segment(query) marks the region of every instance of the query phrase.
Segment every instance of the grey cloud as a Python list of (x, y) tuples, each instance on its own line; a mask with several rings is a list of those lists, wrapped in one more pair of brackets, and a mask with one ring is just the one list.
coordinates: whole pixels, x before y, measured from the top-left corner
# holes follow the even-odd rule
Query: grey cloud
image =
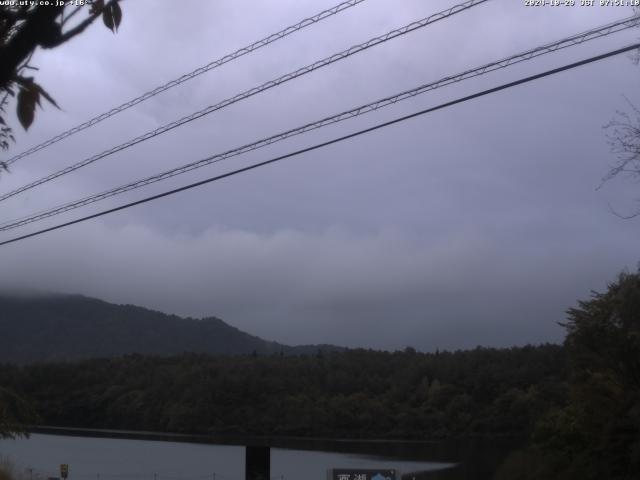
[(531, 238), (520, 245), (521, 255), (496, 251), (493, 235), (463, 235), (432, 243), (420, 243), (397, 231), (383, 231), (370, 235), (356, 234), (337, 227), (315, 235), (287, 229), (267, 236), (245, 231), (214, 229), (197, 236), (165, 234), (140, 226), (113, 228), (94, 225), (52, 235), (35, 252), (31, 244), (16, 245), (0, 253), (4, 267), (15, 273), (2, 283), (40, 289), (78, 292), (121, 303), (134, 303), (185, 315), (200, 316), (217, 315), (236, 326), (268, 338), (291, 343), (327, 341), (342, 344), (391, 348), (413, 345), (421, 349), (471, 347), (477, 344), (504, 345), (560, 339), (560, 329), (553, 323), (563, 319), (563, 311), (610, 278), (611, 264), (624, 265), (633, 254), (620, 252), (602, 255), (590, 249), (573, 253), (571, 247), (532, 256), (526, 249), (539, 239)]

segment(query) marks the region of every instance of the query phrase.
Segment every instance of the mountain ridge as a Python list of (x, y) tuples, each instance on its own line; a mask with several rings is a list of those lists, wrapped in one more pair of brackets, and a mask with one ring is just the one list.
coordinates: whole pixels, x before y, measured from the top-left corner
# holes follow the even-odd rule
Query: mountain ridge
[(314, 353), (321, 349), (338, 350), (343, 348), (330, 345), (311, 345), (291, 346), (263, 339), (243, 331), (214, 316), (198, 319), (170, 314), (130, 304), (115, 304), (99, 299), (76, 294), (57, 294), (53, 293), (29, 294), (0, 293), (0, 362), (17, 363), (68, 361), (99, 357), (113, 357), (136, 353), (165, 356), (188, 352), (227, 355), (258, 354), (262, 355), (279, 354), (290, 355)]

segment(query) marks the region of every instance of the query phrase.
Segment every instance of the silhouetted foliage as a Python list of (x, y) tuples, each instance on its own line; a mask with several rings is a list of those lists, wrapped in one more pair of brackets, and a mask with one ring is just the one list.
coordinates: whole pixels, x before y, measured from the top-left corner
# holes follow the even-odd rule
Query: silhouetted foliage
[[(510, 459), (501, 478), (605, 479), (636, 479), (640, 473), (640, 273), (624, 273), (603, 293), (593, 293), (591, 300), (579, 302), (579, 306), (568, 311), (566, 347), (570, 374), (567, 405), (561, 408), (555, 407), (546, 412), (536, 424), (530, 450)], [(536, 469), (527, 467), (527, 463), (536, 463)]]
[[(629, 101), (630, 112), (618, 111), (615, 116), (605, 127), (607, 131), (607, 137), (611, 152), (615, 154), (618, 160), (603, 179), (602, 183), (606, 182), (615, 178), (624, 176), (632, 179), (636, 179), (640, 178), (640, 110)], [(634, 211), (626, 215), (615, 212), (618, 216), (628, 219), (636, 217), (640, 214), (640, 208), (636, 208)]]
[(34, 424), (38, 418), (30, 402), (21, 397), (8, 389), (0, 387), (0, 439), (5, 438), (14, 438), (17, 436), (29, 436), (25, 426), (26, 425)]
[[(23, 128), (28, 129), (34, 120), (36, 107), (41, 104), (42, 97), (57, 107), (56, 101), (31, 77), (23, 75), (25, 70), (38, 70), (29, 63), (34, 52), (38, 47), (48, 49), (58, 47), (80, 34), (99, 17), (103, 18), (104, 25), (115, 33), (122, 19), (122, 13), (118, 0), (86, 0), (83, 5), (73, 5), (69, 2), (4, 2), (0, 7), (0, 149), (9, 149), (9, 142), (14, 140), (11, 127), (6, 119), (6, 110), (11, 98), (16, 98), (16, 115)], [(85, 12), (84, 16), (76, 17), (79, 12)], [(0, 161), (0, 167), (6, 169), (6, 165)]]

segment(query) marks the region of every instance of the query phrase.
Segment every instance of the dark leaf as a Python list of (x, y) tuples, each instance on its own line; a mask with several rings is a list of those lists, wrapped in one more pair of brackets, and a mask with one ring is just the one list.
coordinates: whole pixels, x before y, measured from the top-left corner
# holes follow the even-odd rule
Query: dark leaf
[(111, 7), (110, 6), (103, 10), (102, 16), (105, 26), (115, 33), (115, 28), (113, 15)]
[(115, 33), (119, 27), (122, 17), (122, 12), (120, 7), (117, 2), (110, 2), (106, 7), (103, 12), (103, 20), (106, 26)]
[(120, 6), (118, 2), (116, 2), (112, 4), (112, 10), (115, 28), (116, 30), (119, 28), (122, 18), (122, 11)]
[(5, 125), (6, 125), (6, 123), (2, 117), (0, 117), (0, 124)]
[(28, 130), (34, 119), (35, 113), (35, 107), (39, 100), (39, 92), (34, 89), (30, 89), (22, 88), (18, 94), (17, 101), (17, 115), (20, 122), (24, 129)]
[(39, 93), (40, 94), (45, 97), (46, 101), (47, 100), (57, 108), (60, 109), (60, 108), (53, 98), (39, 85), (35, 83), (34, 82), (33, 86)]

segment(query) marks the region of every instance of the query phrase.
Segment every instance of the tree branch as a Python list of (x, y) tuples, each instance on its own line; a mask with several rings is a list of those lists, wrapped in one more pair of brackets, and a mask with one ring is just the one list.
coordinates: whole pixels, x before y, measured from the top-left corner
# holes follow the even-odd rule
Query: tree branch
[(628, 215), (624, 215), (619, 213), (612, 207), (610, 203), (608, 203), (608, 207), (611, 213), (621, 219), (628, 220), (636, 218), (640, 216), (640, 210)]
[(39, 46), (51, 39), (52, 31), (52, 26), (54, 26), (56, 17), (62, 12), (63, 6), (55, 6), (51, 5), (33, 9), (29, 13), (17, 32), (0, 50), (0, 88), (5, 87), (11, 80), (17, 69), (30, 54)]
[(67, 22), (82, 9), (82, 6), (78, 6), (67, 16), (62, 19), (62, 25), (65, 26), (63, 25)]
[(105, 10), (109, 8), (112, 4), (117, 3), (118, 0), (112, 0), (107, 3), (101, 9), (97, 10), (83, 21), (75, 27), (61, 35), (59, 42), (52, 46), (57, 46), (69, 40), (75, 36), (83, 32), (88, 26), (92, 24), (95, 19), (101, 15)]

